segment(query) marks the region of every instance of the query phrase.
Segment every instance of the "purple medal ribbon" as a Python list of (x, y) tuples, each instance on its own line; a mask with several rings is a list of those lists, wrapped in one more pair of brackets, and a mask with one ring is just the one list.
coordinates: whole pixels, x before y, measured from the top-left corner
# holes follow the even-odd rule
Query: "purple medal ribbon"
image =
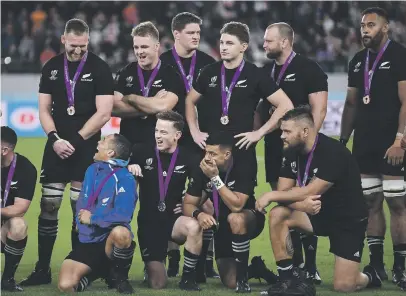
[[(278, 78), (276, 82), (277, 85), (279, 86), (281, 80), (287, 68), (292, 61), (296, 54), (294, 51), (292, 51), (288, 58), (283, 65), (283, 66), (278, 76)], [(275, 69), (276, 63), (274, 63), (271, 73), (271, 76), (274, 81), (275, 81)]]
[(193, 54), (189, 70), (189, 74), (187, 77), (184, 69), (179, 56), (176, 51), (175, 47), (172, 48), (172, 53), (174, 58), (181, 73), (185, 86), (187, 93), (189, 93), (191, 89), (193, 81), (194, 71), (196, 63), (196, 50), (194, 54)]
[(371, 70), (369, 72), (369, 58), (370, 52), (368, 49), (367, 51), (364, 68), (364, 97), (369, 96), (370, 94), (370, 89), (373, 76), (375, 71), (378, 64), (389, 44), (391, 40), (389, 38), (379, 52), (374, 62)]
[(148, 97), (149, 91), (154, 79), (155, 79), (161, 66), (161, 60), (159, 60), (157, 65), (154, 69), (148, 81), (147, 86), (145, 86), (144, 76), (143, 75), (141, 67), (137, 63), (137, 69), (138, 77), (141, 89), (142, 94), (144, 97)]
[(222, 106), (222, 116), (227, 116), (228, 114), (228, 109), (232, 92), (235, 85), (243, 69), (245, 64), (245, 60), (242, 60), (233, 77), (230, 85), (228, 89), (228, 91), (226, 87), (225, 68), (224, 64), (222, 64), (221, 71), (221, 86)]
[(158, 177), (159, 185), (160, 203), (163, 203), (166, 197), (171, 177), (174, 170), (175, 165), (179, 150), (178, 146), (172, 155), (170, 163), (165, 181), (164, 180), (162, 165), (159, 154), (159, 150), (155, 147), (155, 151), (158, 162)]
[(86, 62), (88, 56), (88, 52), (86, 52), (82, 58), (71, 83), (69, 76), (68, 62), (67, 57), (68, 56), (64, 55), (64, 76), (65, 84), (67, 92), (68, 103), (69, 107), (75, 106), (74, 105), (74, 92), (77, 81), (81, 73)]
[[(213, 202), (215, 213), (217, 220), (219, 219), (219, 196), (218, 191), (213, 185)], [(231, 163), (226, 173), (226, 175), (224, 181), (226, 184), (228, 179), (228, 178), (233, 166), (233, 160), (231, 160)]]
[(6, 184), (3, 197), (3, 202), (1, 206), (2, 208), (6, 206), (7, 201), (11, 185), (12, 179), (14, 175), (16, 167), (17, 155), (18, 154), (14, 154), (14, 155), (9, 171), (7, 178)]
[(101, 181), (96, 191), (93, 191), (91, 196), (88, 199), (87, 204), (85, 209), (90, 211), (90, 210), (93, 205), (95, 201), (98, 197), (102, 189), (110, 177), (116, 173), (117, 171), (121, 169), (122, 168), (115, 168)]
[(308, 177), (310, 166), (313, 158), (314, 152), (315, 149), (318, 141), (318, 136), (317, 134), (315, 141), (311, 150), (309, 153), (308, 159), (307, 160), (304, 174), (303, 179), (303, 183), (300, 175), (299, 160), (298, 158), (297, 165), (298, 166), (297, 173), (297, 181), (300, 187), (305, 187)]

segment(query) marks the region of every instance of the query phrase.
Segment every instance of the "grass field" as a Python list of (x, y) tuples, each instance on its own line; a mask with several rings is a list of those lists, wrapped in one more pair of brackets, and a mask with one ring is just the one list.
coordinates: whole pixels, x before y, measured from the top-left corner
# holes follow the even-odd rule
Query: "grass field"
[[(54, 249), (52, 260), (52, 267), (53, 281), (51, 285), (29, 288), (19, 295), (59, 295), (57, 288), (57, 282), (59, 269), (63, 260), (70, 250), (70, 232), (72, 216), (69, 203), (68, 191), (66, 190), (62, 207), (59, 214), (59, 234)], [(26, 216), (29, 226), (29, 233), (28, 244), (23, 258), (16, 274), (16, 280), (19, 281), (25, 277), (33, 270), (37, 257), (37, 219), (39, 212), (39, 207), (41, 188), (38, 184), (33, 202)], [(332, 291), (333, 264), (334, 256), (328, 252), (330, 242), (325, 238), (320, 238), (317, 259), (318, 268), (324, 283), (317, 290), (317, 295), (340, 295)], [(167, 290), (154, 291), (147, 288), (142, 284), (142, 273), (143, 265), (137, 248), (134, 258), (130, 276), (131, 281), (136, 291), (136, 295), (171, 295), (176, 296), (193, 294), (180, 291), (177, 287), (178, 279), (171, 279)], [(17, 151), (29, 158), (40, 172), (41, 160), (45, 139), (31, 138), (19, 139)], [(263, 233), (251, 243), (251, 256), (261, 255), (269, 269), (276, 270), (275, 263), (269, 241), (268, 226), (265, 226)], [(234, 291), (223, 288), (219, 280), (211, 280), (206, 284), (201, 286), (203, 291), (197, 293), (202, 296), (227, 295), (235, 295)], [(265, 182), (263, 155), (263, 143), (258, 145), (258, 158), (259, 166), (257, 195), (269, 190), (269, 186)], [(368, 290), (353, 295), (406, 295), (388, 281), (381, 290)], [(89, 290), (84, 293), (87, 295), (117, 294), (106, 289), (104, 283), (96, 281)], [(391, 268), (393, 263), (391, 239), (388, 230), (385, 246), (385, 260), (387, 268)], [(253, 295), (257, 294), (267, 287), (264, 283), (260, 284), (255, 280), (250, 280)], [(363, 258), (363, 267), (369, 260), (367, 246)], [(132, 229), (136, 230), (136, 218), (134, 220)], [(12, 293), (2, 293), (7, 295)]]

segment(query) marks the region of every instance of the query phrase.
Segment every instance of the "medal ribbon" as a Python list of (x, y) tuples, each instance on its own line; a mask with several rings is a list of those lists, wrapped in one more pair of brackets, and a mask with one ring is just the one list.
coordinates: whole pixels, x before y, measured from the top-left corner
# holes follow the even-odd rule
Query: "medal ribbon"
[(196, 65), (196, 50), (194, 54), (193, 54), (189, 70), (189, 74), (187, 77), (184, 69), (179, 56), (176, 51), (175, 47), (172, 48), (172, 53), (177, 65), (179, 69), (184, 82), (184, 83), (187, 93), (189, 93), (191, 89), (193, 81), (195, 65)]
[(303, 178), (303, 182), (302, 183), (301, 177), (299, 165), (299, 160), (298, 158), (297, 165), (298, 166), (297, 173), (297, 181), (300, 187), (305, 187), (308, 177), (308, 175), (311, 163), (313, 158), (314, 152), (315, 149), (318, 141), (318, 135), (317, 135), (314, 143), (312, 148), (310, 152), (307, 160), (304, 174)]
[(225, 69), (224, 63), (223, 65), (222, 63), (221, 72), (221, 86), (222, 106), (222, 115), (227, 117), (228, 113), (228, 109), (232, 92), (235, 85), (243, 69), (245, 64), (245, 60), (242, 60), (242, 61), (235, 72), (230, 85), (227, 92), (226, 86)]
[(14, 175), (16, 167), (17, 155), (18, 154), (14, 154), (14, 156), (9, 170), (5, 187), (4, 192), (3, 199), (2, 208), (6, 206), (7, 201), (11, 185), (12, 179)]
[(86, 62), (88, 56), (88, 52), (86, 52), (82, 58), (71, 83), (69, 76), (68, 62), (66, 54), (64, 56), (64, 80), (66, 88), (68, 101), (68, 106), (70, 107), (74, 106), (74, 92), (77, 81), (81, 73)]
[(142, 94), (144, 97), (148, 97), (151, 85), (152, 85), (153, 81), (157, 75), (159, 70), (161, 66), (161, 61), (160, 59), (157, 65), (154, 69), (148, 81), (147, 86), (145, 86), (145, 82), (141, 67), (137, 63), (137, 69), (138, 77), (141, 89)]
[[(283, 65), (281, 70), (278, 76), (276, 83), (279, 86), (281, 80), (285, 72), (289, 65), (292, 61), (296, 54), (293, 50)], [(275, 69), (276, 63), (274, 63), (271, 73), (271, 76), (274, 81), (275, 81)]]
[(160, 198), (160, 202), (162, 202), (165, 200), (167, 193), (171, 177), (174, 170), (176, 161), (179, 151), (179, 147), (177, 147), (171, 157), (170, 164), (168, 169), (167, 176), (164, 181), (162, 165), (160, 158), (159, 151), (156, 147), (155, 149), (156, 157), (157, 157), (158, 169), (159, 192)]

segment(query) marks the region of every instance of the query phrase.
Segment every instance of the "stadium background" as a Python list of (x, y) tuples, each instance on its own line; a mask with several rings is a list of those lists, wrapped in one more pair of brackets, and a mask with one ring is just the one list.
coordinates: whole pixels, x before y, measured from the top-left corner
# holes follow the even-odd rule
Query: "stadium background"
[[(274, 22), (283, 21), (290, 23), (295, 31), (295, 51), (315, 59), (329, 75), (329, 98), (327, 116), (321, 131), (331, 136), (339, 135), (341, 115), (345, 98), (347, 78), (346, 74), (348, 62), (361, 47), (359, 33), (360, 12), (368, 6), (379, 6), (387, 9), (391, 18), (391, 38), (406, 45), (406, 2), (276, 2), (258, 1), (254, 2), (238, 1), (206, 2), (201, 1), (185, 2), (110, 2), (95, 2), (91, 1), (77, 2), (9, 2), (1, 1), (1, 63), (1, 107), (2, 113), (1, 124), (14, 128), (20, 137), (17, 151), (27, 156), (35, 165), (39, 172), (45, 139), (38, 117), (37, 97), (39, 74), (42, 66), (48, 59), (61, 52), (60, 36), (68, 19), (75, 17), (85, 20), (90, 26), (90, 49), (108, 62), (114, 72), (135, 59), (132, 49), (131, 28), (139, 22), (150, 20), (156, 24), (160, 32), (162, 51), (171, 48), (173, 42), (170, 27), (171, 17), (182, 11), (189, 11), (197, 14), (203, 18), (202, 35), (200, 49), (218, 58), (218, 47), (219, 31), (224, 23), (234, 20), (245, 22), (250, 26), (251, 34), (250, 48), (246, 58), (260, 66), (266, 61), (262, 46), (263, 33), (267, 25)], [(38, 295), (57, 295), (56, 284), (60, 265), (70, 249), (70, 231), (71, 215), (68, 203), (69, 196), (65, 193), (63, 209), (60, 213), (59, 233), (52, 260), (53, 285), (36, 288), (27, 288), (23, 294), (34, 293)], [(34, 266), (37, 256), (37, 219), (39, 211), (40, 186), (37, 187), (33, 202), (26, 216), (29, 223), (29, 236), (28, 245), (16, 276), (17, 281), (28, 275)], [(318, 295), (336, 295), (331, 290), (334, 257), (328, 253), (329, 241), (323, 238), (319, 240), (318, 265), (324, 284), (318, 290)], [(130, 276), (139, 295), (187, 295), (176, 288), (177, 280), (170, 280), (169, 291), (151, 291), (142, 286), (142, 265), (140, 255), (137, 250)], [(269, 242), (268, 226), (251, 245), (251, 256), (262, 255), (268, 267), (275, 270), (275, 264)], [(257, 145), (259, 165), (257, 195), (270, 189), (264, 179), (263, 154), (263, 142)], [(232, 291), (225, 290), (218, 280), (212, 280), (206, 285), (202, 285), (204, 295), (232, 295)], [(393, 284), (387, 283), (384, 290), (360, 292), (365, 295), (403, 295)], [(389, 230), (385, 246), (385, 260), (388, 270), (392, 265), (392, 254)], [(104, 134), (118, 131), (119, 119), (113, 117), (103, 130)], [(88, 294), (99, 294), (106, 293), (101, 283), (97, 282)], [(253, 292), (256, 293), (267, 286), (256, 284), (256, 280), (251, 280)], [(368, 251), (365, 247), (363, 262), (368, 262)], [(136, 231), (135, 220), (133, 226)]]

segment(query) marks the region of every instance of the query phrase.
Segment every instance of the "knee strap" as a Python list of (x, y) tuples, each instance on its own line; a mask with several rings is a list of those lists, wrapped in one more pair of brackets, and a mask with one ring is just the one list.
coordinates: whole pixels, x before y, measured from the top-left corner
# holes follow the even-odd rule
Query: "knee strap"
[(51, 183), (49, 184), (43, 184), (42, 187), (41, 210), (41, 216), (45, 214), (51, 217), (41, 217), (43, 218), (52, 218), (53, 220), (57, 219), (58, 211), (61, 205), (65, 186), (64, 184), (56, 183)]
[(400, 197), (405, 195), (406, 193), (405, 189), (404, 180), (384, 180), (383, 183), (383, 193), (385, 197)]

